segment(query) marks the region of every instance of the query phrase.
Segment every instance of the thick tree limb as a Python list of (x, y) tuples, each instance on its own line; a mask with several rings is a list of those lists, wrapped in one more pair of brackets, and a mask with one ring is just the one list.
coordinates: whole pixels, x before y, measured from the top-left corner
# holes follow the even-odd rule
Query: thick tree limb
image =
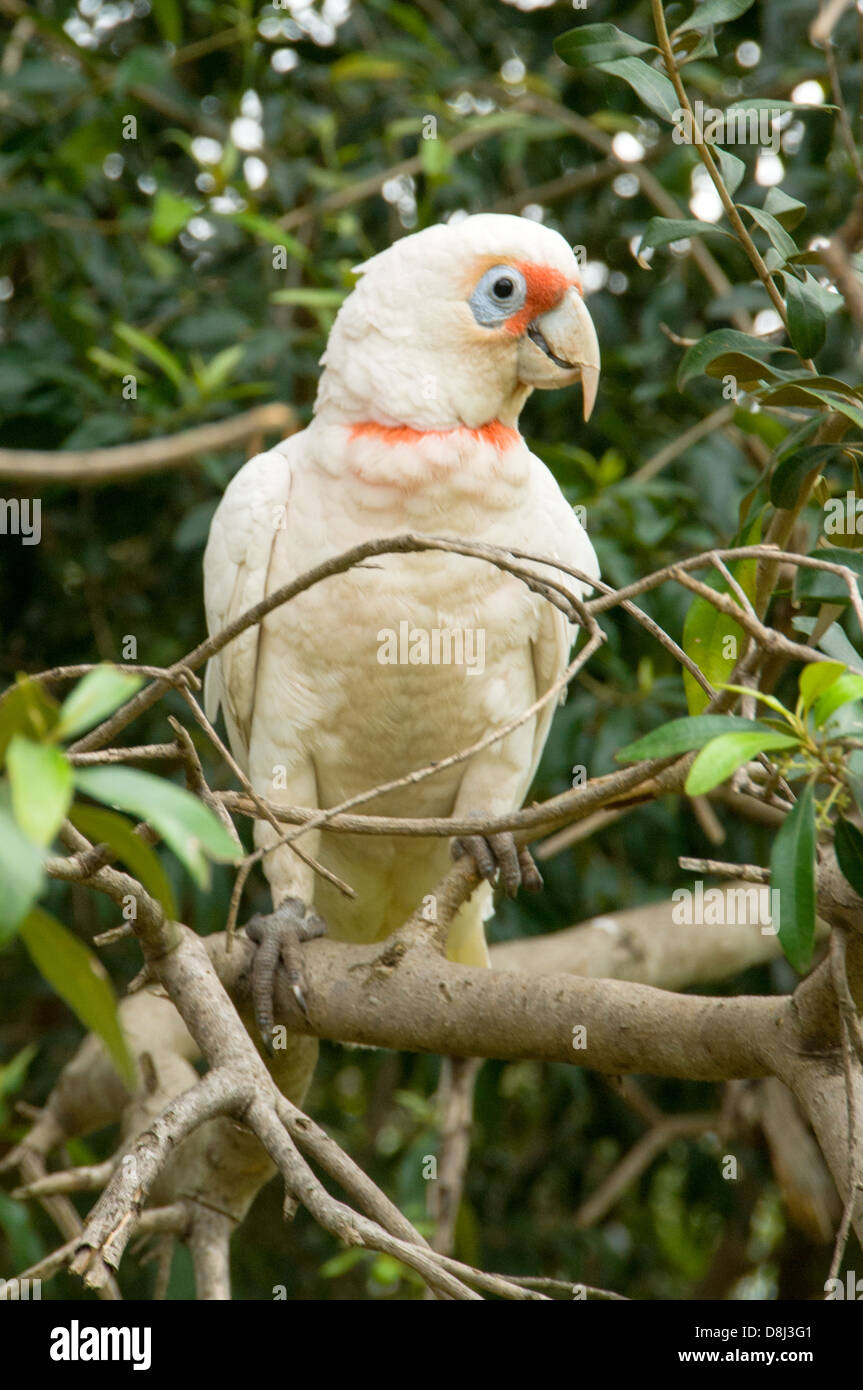
[[(773, 1071), (772, 1036), (787, 1002), (780, 998), (715, 998), (674, 994), (626, 982), (565, 976), (529, 977), (510, 971), (486, 971), (454, 964), (418, 945), (403, 946), (398, 932), (383, 945), (361, 946), (324, 940), (309, 943), (303, 950), (311, 1023), (301, 1015), (286, 980), (279, 978), (276, 1017), (293, 1031), (363, 1045), (454, 1055), (567, 1062), (609, 1074), (632, 1072), (710, 1080), (770, 1075)], [(253, 947), (240, 937), (241, 949), (227, 954), (223, 936), (207, 937), (206, 946), (224, 984), (244, 998)], [(576, 1050), (572, 1041), (576, 1025), (586, 1029), (585, 1046)]]

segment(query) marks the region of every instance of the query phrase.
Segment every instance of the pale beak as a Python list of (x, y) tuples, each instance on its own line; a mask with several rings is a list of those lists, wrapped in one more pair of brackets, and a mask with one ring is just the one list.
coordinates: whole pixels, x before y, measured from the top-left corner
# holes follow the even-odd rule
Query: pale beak
[(592, 319), (579, 292), (573, 287), (568, 290), (558, 305), (530, 324), (518, 350), (518, 376), (522, 383), (541, 389), (552, 389), (564, 386), (580, 379), (582, 384), (584, 419), (589, 420), (596, 399), (600, 369), (600, 350)]

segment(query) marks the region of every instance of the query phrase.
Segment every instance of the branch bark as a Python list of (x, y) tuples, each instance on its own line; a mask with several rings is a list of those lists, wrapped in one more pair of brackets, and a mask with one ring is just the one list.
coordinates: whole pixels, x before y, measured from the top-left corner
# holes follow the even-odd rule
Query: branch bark
[(231, 448), (258, 434), (278, 433), (283, 437), (295, 432), (299, 426), (295, 412), (283, 403), (271, 402), (223, 420), (197, 426), (170, 436), (104, 448), (79, 450), (49, 451), (0, 449), (0, 480), (16, 482), (24, 486), (46, 483), (69, 483), (86, 486), (140, 477), (172, 468), (195, 465), (202, 454)]

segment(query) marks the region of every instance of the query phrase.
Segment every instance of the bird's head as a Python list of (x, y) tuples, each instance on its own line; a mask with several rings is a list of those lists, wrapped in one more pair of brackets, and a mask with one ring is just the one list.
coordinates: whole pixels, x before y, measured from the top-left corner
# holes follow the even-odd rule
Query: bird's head
[(436, 225), (404, 238), (356, 269), (360, 280), (340, 309), (325, 351), (316, 412), (329, 421), (353, 422), (370, 420), (422, 430), (443, 430), (465, 425), (474, 429), (496, 421), (512, 426), (532, 388), (553, 389), (581, 381), (585, 419), (591, 414), (601, 366), (596, 332), (582, 297), (578, 260), (564, 238), (555, 231), (521, 217), (483, 213), (455, 223)]

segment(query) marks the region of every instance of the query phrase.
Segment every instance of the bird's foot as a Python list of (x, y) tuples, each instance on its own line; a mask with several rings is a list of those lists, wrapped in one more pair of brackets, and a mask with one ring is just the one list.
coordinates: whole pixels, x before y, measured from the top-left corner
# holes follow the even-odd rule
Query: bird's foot
[(326, 935), (326, 923), (298, 897), (288, 897), (270, 914), (256, 914), (245, 925), (246, 936), (257, 945), (252, 970), (252, 995), (257, 1026), (265, 1046), (272, 1052), (274, 1033), (274, 1001), (276, 977), (280, 961), (284, 964), (294, 996), (305, 1017), (309, 1017), (306, 1003), (300, 947), (302, 943)]
[(501, 885), (508, 896), (514, 898), (521, 887), (530, 892), (540, 892), (543, 887), (543, 879), (529, 851), (526, 846), (517, 846), (512, 832), (500, 832), (492, 835), (467, 835), (454, 838), (451, 851), (454, 859), (458, 859), (467, 854), (473, 858), (480, 876), (493, 884), (499, 872)]

